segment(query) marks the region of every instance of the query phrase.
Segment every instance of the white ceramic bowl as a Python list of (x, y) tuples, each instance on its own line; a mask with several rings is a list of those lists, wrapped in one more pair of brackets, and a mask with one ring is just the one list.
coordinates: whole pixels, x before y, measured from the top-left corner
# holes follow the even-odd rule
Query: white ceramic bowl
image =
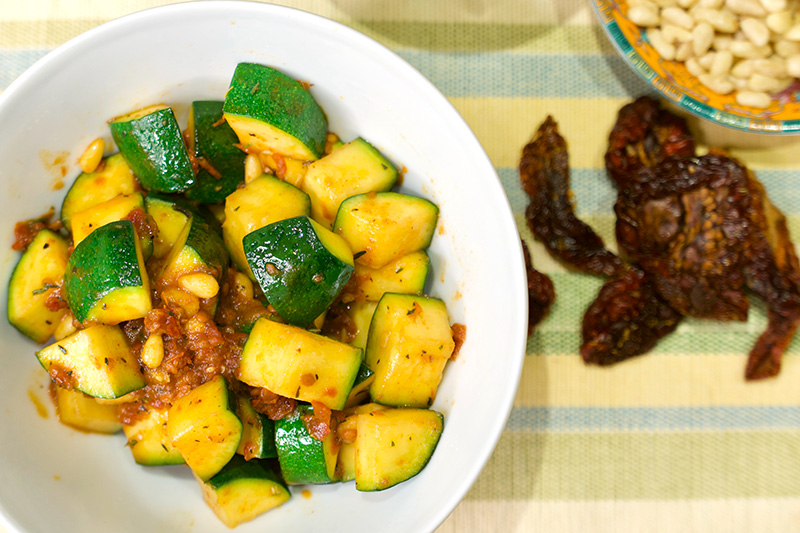
[[(236, 2), (203, 2), (156, 8), (109, 22), (67, 43), (38, 62), (0, 95), (0, 180), (5, 188), (0, 214), (5, 242), (0, 265), (4, 287), (19, 255), (10, 249), (13, 222), (38, 216), (52, 205), (58, 207), (66, 189), (54, 190), (61, 164), (52, 165), (62, 155), (68, 182), (78, 174), (77, 158), (90, 141), (100, 135), (111, 145), (106, 120), (149, 103), (173, 103), (184, 120), (192, 99), (222, 99), (236, 63), (244, 61), (266, 63), (313, 84), (312, 92), (330, 117), (330, 129), (347, 140), (361, 134), (407, 170), (402, 189), (433, 199), (441, 208), (440, 226), (431, 248), (433, 276), (430, 292), (446, 300), (453, 320), (467, 325), (467, 339), (458, 360), (449, 364), (434, 407), (445, 414), (445, 430), (432, 460), (420, 476), (381, 493), (357, 493), (352, 483), (310, 487), (312, 496), (306, 499), (296, 487), (291, 502), (239, 527), (236, 531), (417, 532), (434, 530), (464, 496), (494, 449), (510, 411), (524, 359), (527, 309), (525, 273), (516, 226), (497, 175), (478, 141), (452, 106), (423, 76), (387, 49), (350, 28), (304, 12), (263, 4)], [(82, 434), (57, 423), (43, 385), (47, 379), (34, 357), (35, 346), (3, 321), (0, 357), (0, 522), (11, 531), (47, 533), (58, 530), (88, 532), (228, 532), (204, 503), (199, 488), (185, 467), (140, 467), (134, 463), (123, 437)], [(39, 416), (32, 396), (47, 405), (48, 417)]]

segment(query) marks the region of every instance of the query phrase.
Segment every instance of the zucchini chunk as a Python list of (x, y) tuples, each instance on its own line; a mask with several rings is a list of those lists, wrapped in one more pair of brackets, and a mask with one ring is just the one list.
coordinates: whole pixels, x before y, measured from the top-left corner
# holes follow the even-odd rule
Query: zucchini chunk
[(244, 165), (246, 154), (234, 145), (238, 143), (237, 135), (223, 119), (223, 101), (194, 101), (191, 106), (188, 125), (188, 147), (198, 164), (198, 168), (194, 185), (186, 191), (186, 197), (206, 205), (220, 203), (244, 181)]
[(179, 451), (173, 447), (167, 433), (168, 409), (149, 409), (147, 414), (138, 419), (132, 424), (123, 426), (123, 430), (127, 439), (127, 443), (136, 463), (145, 466), (155, 466), (184, 464), (185, 462)]
[[(144, 198), (141, 193), (135, 192), (130, 194), (122, 194), (103, 202), (94, 205), (84, 210), (76, 212), (72, 215), (72, 224), (73, 246), (76, 246), (93, 231), (111, 222), (123, 220), (136, 208), (145, 210)], [(154, 238), (149, 235), (138, 235), (143, 255), (145, 261), (152, 255)]]
[(427, 464), (437, 445), (443, 429), (443, 415), (435, 411), (423, 409), (388, 409), (359, 415), (357, 419), (357, 436), (355, 442), (355, 475), (356, 489), (360, 491), (377, 491), (386, 489), (409, 479), (419, 473)]
[(153, 243), (154, 248), (152, 257), (159, 259), (166, 257), (169, 253), (186, 225), (192, 216), (192, 212), (174, 199), (157, 194), (149, 194), (144, 198), (146, 212), (151, 217), (158, 227), (158, 232)]
[(357, 439), (357, 424), (358, 416), (364, 414), (387, 409), (388, 407), (373, 403), (369, 403), (346, 409), (344, 413), (346, 417), (337, 428), (337, 433), (341, 439), (341, 443), (337, 460), (337, 474), (341, 482), (351, 481), (355, 479), (355, 452), (356, 450), (355, 439)]
[(227, 122), (236, 133), (242, 146), (248, 150), (258, 152), (272, 152), (299, 160), (315, 160), (323, 155), (327, 133), (327, 118), (311, 94), (302, 84), (288, 76), (268, 66), (250, 63), (240, 63), (235, 70), (224, 103), (224, 115)]
[(235, 455), (227, 465), (216, 475), (201, 485), (205, 501), (223, 523), (231, 528), (248, 521), (269, 510), (278, 507), (290, 499), (289, 490), (267, 461), (254, 459), (249, 461), (244, 460), (241, 456)]
[(229, 255), (226, 247), (218, 233), (213, 229), (203, 217), (198, 214), (193, 214), (183, 228), (174, 243), (169, 254), (164, 261), (164, 267), (159, 277), (159, 281), (164, 284), (175, 284), (180, 277), (186, 274), (201, 272), (212, 274), (220, 284), (224, 278), (229, 260)]
[(350, 408), (361, 404), (370, 399), (369, 390), (371, 385), (374, 380), (374, 372), (368, 367), (362, 363), (360, 367), (353, 386), (351, 390), (345, 405), (345, 408)]
[(61, 236), (44, 228), (38, 234), (21, 257), (11, 276), (8, 289), (7, 311), (9, 323), (22, 333), (38, 343), (43, 343), (52, 337), (61, 320), (67, 312), (67, 308), (52, 311), (47, 308), (46, 301), (52, 290), (62, 283), (68, 259), (68, 247), (66, 242)]
[(313, 415), (313, 408), (308, 405), (299, 405), (291, 415), (275, 422), (275, 439), (281, 471), (285, 480), (290, 485), (305, 484), (326, 484), (337, 480), (336, 469), (338, 448), (333, 431), (329, 432), (321, 441), (311, 436), (304, 419)]
[(265, 388), (277, 394), (307, 402), (318, 401), (333, 410), (342, 410), (357, 375), (362, 358), (362, 350), (292, 325), (278, 323), (266, 318), (260, 318), (253, 328), (243, 349), (239, 369), (239, 379), (252, 386)]
[(67, 230), (72, 230), (71, 219), (73, 213), (85, 210), (93, 206), (111, 199), (119, 195), (129, 195), (139, 190), (139, 185), (129, 166), (122, 155), (118, 153), (107, 157), (96, 172), (80, 174), (75, 180), (66, 195), (61, 207), (61, 222)]
[(67, 337), (50, 345), (36, 353), (38, 360), (51, 376), (55, 375), (68, 381), (73, 388), (95, 398), (114, 399), (146, 386), (137, 358), (132, 353), (125, 336), (118, 326), (94, 325), (78, 331)]
[(364, 139), (359, 137), (309, 165), (301, 187), (311, 198), (312, 217), (319, 223), (331, 230), (341, 202), (354, 195), (376, 191), (388, 191), (395, 185), (398, 175), (396, 168), (376, 149)]
[(295, 186), (301, 188), (307, 169), (308, 162), (283, 156), (276, 154), (264, 152), (259, 154), (259, 158), (264, 166), (272, 170), (275, 176), (282, 180)]
[(88, 321), (111, 324), (143, 317), (151, 310), (150, 286), (139, 241), (130, 221), (116, 221), (96, 229), (77, 245), (67, 263), (64, 285), (66, 298), (75, 317), (81, 322)]
[(179, 451), (196, 476), (203, 481), (207, 481), (221, 470), (236, 453), (242, 434), (242, 425), (235, 413), (235, 399), (224, 377), (219, 375), (211, 380), (197, 387), (174, 403), (168, 413), (167, 430), (172, 446)]
[(376, 374), (369, 391), (373, 401), (391, 406), (428, 407), (433, 403), (446, 364), (452, 354), (455, 346), (446, 306), (441, 300), (422, 296), (386, 293), (378, 304), (370, 326), (365, 358), (365, 362)]
[(353, 275), (357, 297), (376, 302), (380, 300), (384, 293), (403, 293), (419, 295), (423, 293), (429, 270), (430, 261), (426, 251), (420, 250), (403, 256), (378, 269), (374, 269), (359, 263), (355, 265), (355, 270)]
[(403, 256), (419, 250), (425, 249), (430, 245), (438, 219), (438, 207), (426, 199), (394, 192), (381, 192), (357, 195), (349, 198), (341, 203), (334, 225), (334, 231), (343, 236), (350, 245), (357, 262), (374, 269), (378, 269)]
[(83, 431), (107, 434), (114, 434), (123, 428), (117, 416), (117, 408), (113, 405), (106, 405), (99, 403), (97, 399), (89, 396), (75, 389), (66, 389), (56, 385), (55, 391), (57, 411), (59, 420), (64, 424)]
[(237, 449), (237, 453), (243, 456), (247, 460), (254, 458), (277, 458), (277, 451), (275, 445), (275, 429), (273, 421), (261, 413), (255, 411), (249, 398), (240, 395), (237, 399), (237, 413), (243, 425), (243, 431), (241, 440)]
[(151, 191), (172, 193), (185, 191), (195, 183), (195, 176), (186, 146), (172, 108), (162, 104), (157, 104), (114, 118), (109, 124), (112, 136), (123, 156), (144, 188)]
[(298, 216), (310, 214), (310, 201), (307, 194), (296, 187), (272, 176), (262, 175), (227, 197), (225, 204), (225, 218), (222, 225), (223, 239), (231, 255), (232, 259), (240, 271), (247, 274), (252, 280), (256, 280), (246, 259), (243, 247), (243, 240), (246, 235), (273, 222)]
[(352, 254), (348, 245), (342, 238), (306, 216), (300, 216), (272, 223), (245, 236), (243, 242), (245, 256), (254, 275), (269, 302), (283, 318), (292, 324), (305, 327), (326, 310), (334, 301), (347, 283), (354, 269)]

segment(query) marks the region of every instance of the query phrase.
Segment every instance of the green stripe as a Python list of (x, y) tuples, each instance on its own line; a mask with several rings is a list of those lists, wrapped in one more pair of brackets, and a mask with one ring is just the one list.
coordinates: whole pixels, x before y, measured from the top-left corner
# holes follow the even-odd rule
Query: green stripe
[[(431, 51), (514, 51), (532, 53), (593, 53), (614, 54), (613, 49), (606, 38), (588, 38), (587, 28), (583, 26), (566, 26), (488, 23), (416, 22), (410, 21), (361, 21), (344, 19), (339, 20), (391, 48), (407, 48)], [(0, 21), (0, 48), (52, 47), (106, 21), (101, 19), (56, 20), (18, 21)]]
[[(581, 324), (584, 313), (595, 298), (604, 280), (598, 277), (577, 273), (550, 273), (556, 292), (556, 300), (548, 317), (538, 327), (528, 341), (527, 352), (531, 354), (546, 355), (577, 354), (581, 343)], [(766, 326), (765, 306), (761, 300), (752, 296), (748, 322), (725, 322), (688, 318), (677, 330), (660, 341), (651, 353), (672, 354), (745, 354), (749, 352), (757, 338)], [(800, 352), (800, 341), (796, 336), (786, 352), (792, 354)]]
[(0, 48), (16, 49), (23, 48), (53, 48), (74, 37), (106, 21), (102, 19), (74, 19), (64, 20), (58, 19), (50, 20), (46, 20), (0, 21)]
[(536, 434), (505, 432), (488, 464), (467, 496), (471, 500), (528, 500), (679, 499), (798, 496), (800, 490), (800, 431), (775, 431), (771, 432), (644, 433)]
[(365, 21), (349, 21), (349, 25), (391, 48), (412, 48), (430, 51), (478, 51), (482, 52), (503, 51), (525, 52), (538, 54), (555, 53), (595, 53), (611, 54), (615, 52), (606, 38), (589, 38), (588, 27), (569, 25), (564, 26), (520, 24), (480, 23)]

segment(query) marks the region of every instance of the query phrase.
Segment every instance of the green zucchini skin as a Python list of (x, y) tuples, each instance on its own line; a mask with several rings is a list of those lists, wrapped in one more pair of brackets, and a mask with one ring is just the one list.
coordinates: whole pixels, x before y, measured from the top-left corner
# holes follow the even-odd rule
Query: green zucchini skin
[(139, 241), (131, 221), (124, 220), (110, 223), (95, 230), (84, 239), (74, 250), (67, 263), (64, 285), (66, 299), (75, 317), (81, 322), (102, 315), (105, 309), (97, 309), (99, 302), (113, 292), (130, 288), (147, 300), (148, 305), (124, 319), (142, 318), (149, 312), (149, 280), (145, 270)]
[(244, 181), (244, 166), (246, 154), (235, 146), (239, 141), (235, 131), (224, 121), (220, 122), (223, 116), (223, 101), (194, 101), (190, 111), (190, 146), (193, 146), (194, 155), (197, 160), (204, 159), (222, 176), (215, 177), (199, 164), (194, 185), (186, 191), (186, 197), (203, 204), (213, 204), (220, 203)]
[(277, 450), (275, 446), (275, 431), (274, 422), (265, 415), (254, 410), (250, 398), (241, 395), (237, 400), (237, 413), (243, 425), (243, 434), (237, 452), (248, 460), (252, 457), (261, 459), (270, 458), (277, 458)]
[(308, 216), (301, 216), (275, 222), (246, 235), (243, 240), (245, 255), (252, 270), (267, 299), (283, 318), (295, 325), (305, 327), (328, 308), (347, 283), (354, 270), (351, 253), (344, 242), (346, 256), (342, 257), (326, 246), (325, 237), (341, 241), (341, 238), (314, 222)]
[(135, 118), (121, 117), (109, 123), (114, 141), (144, 188), (154, 191), (172, 193), (187, 191), (195, 182), (194, 171), (177, 121), (171, 108), (164, 107)]
[(291, 495), (287, 487), (268, 460), (251, 459), (247, 462), (241, 455), (235, 455), (216, 475), (201, 485), (205, 501), (223, 523), (232, 528), (284, 503), (290, 499)]
[(21, 257), (11, 276), (8, 289), (7, 315), (10, 324), (37, 343), (43, 343), (53, 335), (61, 319), (66, 313), (65, 308), (54, 311), (49, 310), (46, 305), (47, 298), (63, 277), (68, 259), (67, 242), (59, 235), (44, 228), (34, 239)]
[(122, 194), (130, 195), (139, 189), (139, 185), (129, 166), (122, 155), (118, 153), (106, 158), (102, 169), (89, 173), (81, 173), (75, 180), (64, 198), (61, 208), (61, 219), (64, 226), (67, 230), (72, 230), (71, 221), (72, 214), (84, 210)]
[[(253, 63), (240, 63), (235, 70), (224, 102), (224, 112), (235, 131), (236, 117), (254, 120), (289, 136), (293, 144), (297, 144), (301, 153), (282, 153), (287, 156), (306, 160), (319, 158), (323, 155), (327, 133), (327, 118), (311, 94), (302, 84), (277, 70), (267, 66)], [(240, 142), (247, 147), (249, 134), (239, 134)], [(280, 148), (271, 150), (281, 153)], [(259, 151), (267, 148), (258, 146)]]
[(313, 414), (313, 408), (308, 405), (299, 405), (293, 414), (275, 422), (275, 441), (282, 473), (286, 482), (291, 485), (296, 484), (326, 484), (335, 481), (336, 453), (332, 452), (331, 443), (334, 434), (330, 433), (321, 442), (310, 435), (303, 419), (304, 416)]

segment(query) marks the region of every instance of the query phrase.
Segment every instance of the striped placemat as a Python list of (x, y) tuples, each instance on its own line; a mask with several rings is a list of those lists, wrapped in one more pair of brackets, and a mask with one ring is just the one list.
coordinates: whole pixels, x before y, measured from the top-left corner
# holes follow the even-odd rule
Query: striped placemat
[[(552, 276), (559, 297), (550, 315), (530, 339), (522, 380), (511, 416), (495, 452), (476, 484), (437, 532), (707, 532), (788, 532), (800, 530), (800, 340), (790, 346), (779, 378), (759, 383), (744, 383), (743, 372), (747, 351), (765, 326), (764, 306), (756, 301), (745, 324), (686, 321), (649, 355), (609, 369), (584, 367), (578, 356), (581, 316), (601, 285), (600, 279), (564, 271), (530, 236), (523, 217), (527, 201), (521, 190), (516, 169), (521, 149), (547, 114), (555, 115), (569, 144), (578, 214), (612, 244), (615, 194), (602, 168), (605, 139), (619, 108), (631, 98), (651, 91), (614, 52), (596, 23), (588, 0), (449, 0), (437, 1), (293, 0), (279, 3), (311, 11), (352, 26), (392, 48), (426, 75), (457, 107), (485, 146), (505, 186), (523, 236), (529, 241), (537, 268)], [(86, 0), (0, 0), (0, 91), (36, 60), (68, 39), (107, 20), (166, 2), (149, 0), (98, 2)], [(755, 170), (776, 205), (788, 215), (791, 233), (800, 235), (800, 138), (775, 138), (737, 132), (693, 122), (703, 143), (726, 146)]]

